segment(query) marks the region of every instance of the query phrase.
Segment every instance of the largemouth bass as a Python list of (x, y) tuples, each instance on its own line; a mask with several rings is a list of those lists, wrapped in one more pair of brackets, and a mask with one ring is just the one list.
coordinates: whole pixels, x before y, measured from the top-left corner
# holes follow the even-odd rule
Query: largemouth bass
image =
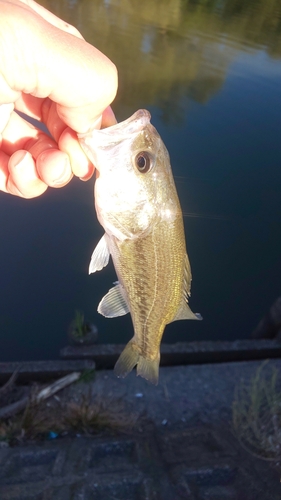
[(174, 182), (167, 150), (155, 128), (150, 123), (150, 113), (145, 110), (139, 110), (128, 119), (111, 127), (80, 135), (79, 140), (86, 154), (98, 170), (95, 186), (95, 204), (98, 220), (106, 231), (92, 254), (89, 271), (91, 274), (106, 266), (111, 254), (118, 279), (116, 283), (103, 298), (98, 307), (98, 312), (107, 317), (116, 317), (130, 312), (134, 328), (134, 335), (121, 354), (115, 366), (115, 372), (118, 377), (124, 377), (137, 365), (137, 374), (157, 385), (160, 359), (160, 344), (165, 326), (173, 321), (184, 319), (201, 319), (200, 314), (194, 314), (188, 306), (191, 282), (191, 271), (186, 249), (182, 213)]

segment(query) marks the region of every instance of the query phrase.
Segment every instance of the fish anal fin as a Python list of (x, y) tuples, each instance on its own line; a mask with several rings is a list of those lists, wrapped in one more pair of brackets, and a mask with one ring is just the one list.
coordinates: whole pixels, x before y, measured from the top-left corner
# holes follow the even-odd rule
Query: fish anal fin
[(188, 319), (197, 320), (201, 320), (203, 319), (200, 313), (193, 313), (190, 308), (188, 304), (188, 297), (190, 296), (191, 282), (192, 278), (190, 265), (188, 255), (185, 255), (184, 272), (183, 281), (182, 298), (179, 305), (178, 309), (174, 317), (171, 322), (179, 320), (184, 320)]
[(185, 254), (184, 271), (184, 278), (183, 287), (184, 295), (188, 297), (189, 296), (190, 296), (191, 283), (192, 279), (191, 269), (189, 259), (187, 253)]
[(100, 270), (107, 265), (109, 260), (110, 254), (106, 238), (106, 237), (105, 233), (98, 243), (93, 252), (90, 263), (89, 268), (89, 274), (93, 273)]
[(110, 318), (121, 316), (126, 314), (129, 312), (129, 308), (123, 293), (122, 290), (122, 286), (118, 282), (115, 286), (109, 290), (107, 294), (103, 297), (98, 306), (98, 312), (104, 316)]
[(179, 320), (184, 320), (188, 319), (195, 320), (201, 320), (203, 319), (200, 313), (193, 313), (190, 308), (185, 299), (183, 298), (181, 302), (177, 312), (171, 322), (173, 322)]
[(137, 347), (130, 341), (125, 347), (115, 365), (114, 371), (117, 377), (124, 378), (128, 375), (139, 361), (139, 351)]

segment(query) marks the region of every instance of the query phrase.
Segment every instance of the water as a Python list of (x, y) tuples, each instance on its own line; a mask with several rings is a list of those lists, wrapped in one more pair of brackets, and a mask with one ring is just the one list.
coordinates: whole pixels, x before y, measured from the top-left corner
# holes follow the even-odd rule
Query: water
[[(126, 118), (139, 108), (147, 108), (170, 153), (180, 199), (184, 213), (187, 244), (193, 273), (191, 308), (204, 316), (204, 322), (178, 322), (167, 327), (164, 341), (226, 339), (248, 338), (261, 317), (280, 294), (281, 244), (281, 143), (280, 139), (281, 101), (281, 1), (211, 1), (149, 0), (59, 1), (40, 2), (46, 7), (78, 28), (86, 39), (108, 55), (116, 64), (119, 70), (120, 88), (114, 107), (118, 120)], [(0, 231), (1, 293), (0, 310), (1, 360), (37, 359), (57, 357), (59, 348), (66, 344), (66, 331), (76, 309), (80, 308), (99, 328), (101, 342), (125, 342), (133, 335), (130, 317), (106, 319), (96, 313), (97, 303), (112, 285), (115, 275), (112, 265), (96, 275), (88, 276), (87, 269), (92, 251), (103, 232), (97, 221), (93, 207), (93, 180), (86, 183), (75, 180), (64, 189), (50, 190), (39, 199), (25, 200), (0, 193), (1, 226)]]

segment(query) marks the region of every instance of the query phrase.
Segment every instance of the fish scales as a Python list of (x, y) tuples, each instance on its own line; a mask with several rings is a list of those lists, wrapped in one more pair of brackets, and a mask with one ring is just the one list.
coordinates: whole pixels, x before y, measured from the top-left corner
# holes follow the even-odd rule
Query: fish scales
[[(183, 270), (185, 250), (184, 245), (178, 242), (184, 241), (182, 235), (183, 229), (179, 217), (174, 224), (173, 230), (164, 222), (159, 222), (148, 235), (138, 239), (119, 243), (118, 251), (112, 253), (114, 263), (117, 274), (126, 289), (135, 332), (134, 336), (137, 344), (146, 357), (152, 360), (157, 358), (160, 344), (165, 325), (172, 321), (178, 309), (182, 297), (183, 277)], [(149, 336), (152, 330), (156, 335)]]
[(182, 213), (173, 178), (168, 153), (158, 133), (150, 123), (150, 114), (145, 110), (140, 110), (127, 120), (107, 129), (82, 134), (79, 139), (84, 150), (99, 172), (95, 185), (95, 203), (98, 218), (105, 230), (105, 234), (101, 239), (93, 253), (90, 265), (90, 273), (101, 269), (106, 265), (111, 255), (119, 281), (109, 291), (99, 304), (98, 311), (106, 317), (115, 317), (130, 312), (134, 328), (134, 335), (125, 348), (115, 366), (117, 376), (124, 377), (137, 365), (137, 374), (157, 385), (160, 359), (160, 344), (165, 327), (168, 323), (181, 319), (201, 319), (201, 315), (192, 313), (188, 305), (188, 298), (190, 294), (191, 274), (189, 261), (186, 250)]

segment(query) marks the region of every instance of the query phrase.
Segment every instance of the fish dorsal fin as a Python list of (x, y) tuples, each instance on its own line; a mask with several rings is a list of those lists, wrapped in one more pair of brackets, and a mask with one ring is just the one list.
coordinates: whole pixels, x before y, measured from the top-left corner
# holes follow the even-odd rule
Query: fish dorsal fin
[(201, 314), (192, 312), (188, 304), (188, 297), (190, 296), (191, 282), (192, 277), (191, 276), (191, 270), (189, 260), (186, 253), (185, 258), (184, 277), (183, 284), (182, 299), (180, 303), (179, 307), (172, 321), (171, 322), (179, 320), (190, 319), (198, 320), (202, 320)]
[(118, 284), (109, 290), (107, 294), (103, 297), (98, 307), (98, 312), (104, 316), (110, 318), (121, 316), (126, 314), (129, 312), (129, 308), (125, 298), (122, 290), (122, 286), (117, 282)]
[(110, 253), (108, 247), (108, 245), (106, 240), (106, 236), (105, 233), (96, 246), (92, 255), (89, 267), (89, 274), (93, 273), (100, 270), (108, 264)]

